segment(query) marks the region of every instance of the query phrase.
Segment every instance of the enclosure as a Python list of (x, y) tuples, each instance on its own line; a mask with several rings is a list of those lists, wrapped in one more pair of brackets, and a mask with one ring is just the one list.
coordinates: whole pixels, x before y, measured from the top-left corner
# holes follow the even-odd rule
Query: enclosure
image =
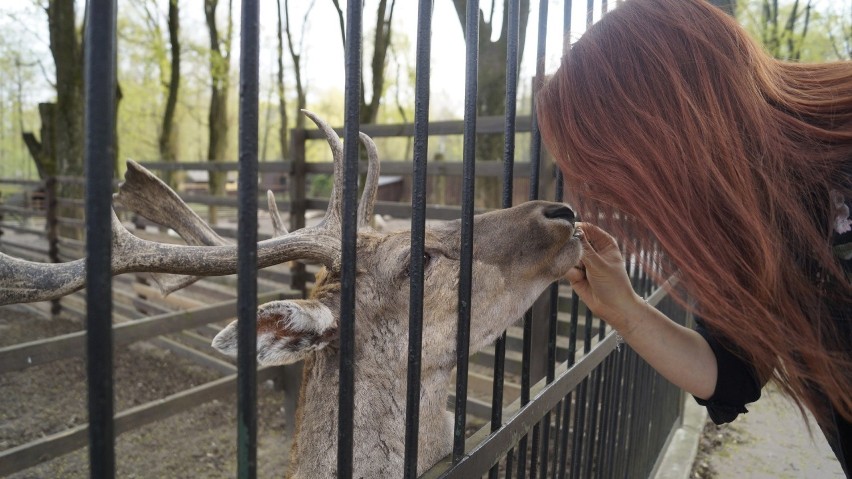
[[(175, 476), (282, 475), (300, 382), (300, 366), (257, 368), (254, 343), (257, 305), (281, 298), (306, 298), (319, 267), (295, 261), (257, 270), (257, 242), (275, 235), (259, 188), (271, 189), (293, 232), (319, 222), (316, 210), (324, 210), (330, 201), (307, 188), (332, 172), (331, 163), (308, 161), (310, 145), (325, 138), (319, 129), (298, 128), (290, 132), (291, 158), (258, 163), (258, 23), (262, 1), (243, 0), (240, 36), (239, 163), (145, 161), (141, 163), (161, 177), (182, 171), (187, 178), (180, 197), (200, 213), (216, 209), (219, 219), (212, 229), (239, 247), (238, 275), (210, 277), (165, 297), (152, 285), (149, 273), (110, 276), (111, 239), (108, 233), (115, 180), (105, 172), (114, 146), (116, 2), (89, 0), (86, 63), (86, 177), (53, 175), (41, 181), (2, 179), (2, 184), (20, 187), (17, 204), (1, 204), (0, 246), (6, 255), (55, 264), (87, 257), (87, 289), (51, 302), (7, 309), (5, 314), (43, 315), (34, 331), (8, 336), (0, 348), (5, 391), (48, 395), (26, 385), (28, 372), (46, 375), (44, 387), (50, 389), (51, 364), (65, 372), (77, 358), (87, 357), (88, 423), (82, 410), (65, 422), (24, 438), (1, 437), (0, 474), (62, 475), (62, 455), (88, 447), (89, 465), (73, 465), (72, 474), (113, 477), (125, 461), (154, 472), (159, 454), (115, 446), (123, 435), (216, 404), (234, 408), (231, 458), (184, 464)], [(376, 229), (411, 228), (411, 275), (405, 428), (405, 477), (417, 477), (424, 281), (420, 261), (427, 221), (461, 219), (463, 252), (458, 282), (457, 366), (447, 410), (454, 412), (454, 451), (421, 477), (647, 477), (653, 474), (673, 433), (680, 425), (683, 393), (660, 377), (576, 298), (567, 283), (555, 282), (495, 344), (476, 354), (468, 355), (471, 306), (471, 261), (474, 214), (495, 208), (476, 203), (476, 188), (500, 184), (500, 208), (507, 208), (529, 199), (562, 200), (562, 178), (543, 152), (534, 109), (529, 116), (517, 114), (520, 1), (508, 1), (505, 116), (480, 116), (477, 111), (478, 42), (467, 41), (466, 70), (457, 87), (465, 92), (464, 118), (458, 121), (429, 121), (431, 33), (437, 30), (430, 0), (418, 2), (414, 122), (405, 124), (359, 124), (362, 2), (347, 3), (344, 120), (338, 129), (344, 141), (337, 473), (339, 477), (353, 477), (354, 320), (358, 177), (368, 169), (358, 149), (358, 131), (373, 138), (411, 138), (413, 157), (383, 161), (376, 210)], [(676, 282), (663, 286), (638, 265), (659, 252), (644, 251), (627, 262), (635, 288), (648, 302), (682, 324), (692, 320), (666, 293)], [(535, 58), (544, 59), (548, 18), (562, 18), (566, 35), (571, 24), (572, 2), (561, 2), (562, 11), (548, 11), (548, 1), (538, 3), (538, 18), (530, 22), (539, 39)], [(168, 229), (120, 207), (115, 210), (134, 235), (171, 243), (181, 242)], [(239, 318), (240, 350), (236, 363), (209, 348), (212, 336), (231, 318)], [(237, 190), (225, 195), (207, 194), (203, 182), (192, 182), (193, 174), (229, 171)], [(441, 161), (429, 150), (429, 138), (459, 137), (464, 145), (461, 162)], [(483, 161), (476, 152), (489, 137), (502, 136), (501, 161)], [(479, 1), (467, 1), (465, 30), (468, 39), (479, 37)], [(160, 362), (126, 356), (133, 343), (135, 351), (169, 351)], [(205, 431), (168, 427), (193, 447)], [(614, 5), (588, 2), (589, 24)], [(88, 195), (64, 196), (57, 185), (83, 185)], [(529, 161), (516, 161), (516, 144), (529, 145)], [(537, 62), (533, 93), (545, 76), (543, 61)], [(146, 377), (136, 385), (123, 380), (129, 370)], [(178, 368), (190, 371), (172, 381), (166, 377)], [(22, 408), (13, 419), (33, 414)], [(142, 386), (142, 382), (161, 384), (161, 389)]]

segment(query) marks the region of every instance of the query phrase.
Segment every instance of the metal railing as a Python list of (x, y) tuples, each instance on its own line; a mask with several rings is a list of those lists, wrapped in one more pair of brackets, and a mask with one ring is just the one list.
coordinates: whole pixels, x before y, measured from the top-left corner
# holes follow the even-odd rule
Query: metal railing
[[(479, 2), (470, 0), (467, 5), (461, 220), (462, 227), (458, 298), (458, 329), (453, 453), (426, 472), (424, 477), (617, 477), (648, 477), (673, 431), (679, 426), (682, 393), (659, 376), (627, 347), (620, 348), (615, 334), (585, 309), (581, 329), (581, 306), (575, 294), (571, 301), (569, 330), (560, 332), (557, 319), (560, 307), (559, 284), (552, 285), (546, 293), (546, 374), (537, 384), (531, 373), (534, 317), (532, 309), (524, 317), (520, 398), (507, 408), (502, 407), (507, 337), (505, 333), (495, 344), (491, 422), (466, 438), (473, 223), (476, 161)], [(112, 184), (105, 171), (112, 171), (116, 0), (91, 0), (88, 4), (86, 64), (86, 243), (88, 288), (86, 349), (88, 358), (90, 463), (92, 477), (115, 477), (112, 363), (112, 312), (110, 302), (95, 299), (111, 296), (109, 227)], [(257, 446), (255, 328), (257, 301), (257, 192), (259, 0), (243, 0), (240, 71), (238, 232), (239, 260), (237, 313), (239, 353), (236, 380), (238, 400), (238, 478), (256, 478)], [(349, 1), (347, 10), (342, 237), (342, 264), (340, 326), (340, 387), (338, 400), (337, 471), (341, 479), (353, 476), (354, 358), (356, 239), (362, 2)], [(405, 477), (416, 478), (418, 439), (423, 306), (423, 262), (428, 164), (430, 51), (433, 0), (419, 0), (418, 8), (414, 128), (399, 130), (413, 134), (409, 340), (405, 427)], [(508, 46), (506, 54), (506, 111), (502, 127), (504, 138), (502, 207), (511, 207), (515, 172), (515, 135), (524, 128), (517, 123), (519, 0), (511, 0), (509, 4)], [(556, 181), (555, 200), (561, 200), (562, 176), (541, 171), (541, 142), (535, 112), (528, 118), (532, 138), (529, 163), (530, 199), (538, 199), (541, 181)], [(644, 270), (631, 268), (635, 288), (669, 316), (684, 323), (689, 319)], [(548, 1), (539, 2), (536, 88), (543, 82)], [(570, 26), (572, 1), (563, 1), (565, 34)], [(564, 362), (557, 359), (559, 337), (568, 341)], [(309, 131), (294, 136), (306, 142)], [(639, 258), (629, 258), (628, 265), (639, 264)]]

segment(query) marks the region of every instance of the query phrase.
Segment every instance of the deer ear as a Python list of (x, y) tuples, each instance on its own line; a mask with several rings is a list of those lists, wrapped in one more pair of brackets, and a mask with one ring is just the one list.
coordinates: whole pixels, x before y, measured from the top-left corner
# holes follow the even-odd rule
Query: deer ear
[[(257, 317), (257, 356), (259, 365), (275, 365), (288, 364), (301, 360), (309, 353), (322, 349), (338, 336), (338, 322), (328, 307), (316, 300), (286, 300), (267, 303), (259, 307)], [(221, 352), (233, 356), (237, 355), (237, 321), (233, 321), (214, 338), (212, 346)]]

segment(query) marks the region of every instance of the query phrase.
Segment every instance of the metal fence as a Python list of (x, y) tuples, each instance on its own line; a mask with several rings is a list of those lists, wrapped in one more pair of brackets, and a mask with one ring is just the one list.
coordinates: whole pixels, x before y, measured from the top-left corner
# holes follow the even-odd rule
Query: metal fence
[[(559, 284), (552, 285), (547, 293), (546, 376), (535, 384), (530, 371), (533, 347), (533, 311), (524, 316), (520, 399), (504, 410), (503, 387), (507, 338), (505, 334), (495, 344), (491, 423), (466, 438), (474, 196), (476, 162), (479, 1), (467, 1), (465, 95), (461, 217), (462, 231), (458, 297), (458, 323), (454, 442), (452, 454), (429, 470), (423, 477), (647, 477), (653, 470), (673, 431), (679, 426), (682, 393), (655, 373), (628, 348), (618, 346), (615, 334), (572, 297), (567, 331), (558, 329)], [(112, 362), (112, 305), (96, 299), (111, 296), (110, 212), (112, 185), (107, 171), (112, 171), (116, 43), (116, 0), (89, 0), (86, 35), (86, 178), (87, 331), (90, 469), (93, 477), (113, 477), (115, 473)], [(240, 62), (238, 264), (238, 477), (256, 477), (256, 419), (257, 196), (259, 0), (243, 0)], [(353, 476), (354, 346), (357, 201), (362, 2), (347, 3), (343, 205), (337, 472), (340, 478)], [(427, 214), (426, 191), (429, 121), (429, 72), (433, 1), (420, 0), (418, 12), (413, 164), (410, 318), (405, 428), (405, 477), (416, 477), (422, 341), (424, 232)], [(502, 207), (512, 206), (515, 147), (517, 121), (519, 1), (509, 1), (508, 48), (506, 54), (506, 113), (503, 123), (504, 147)], [(541, 171), (541, 143), (534, 110), (528, 128), (531, 134), (529, 199), (537, 199), (542, 181), (555, 181), (556, 200), (561, 200), (561, 176)], [(634, 285), (651, 303), (681, 323), (688, 318), (645, 271), (631, 266)], [(536, 88), (543, 81), (548, 2), (539, 2)], [(571, 24), (571, 1), (563, 1), (565, 32)], [(561, 336), (568, 343), (561, 355), (557, 342)], [(629, 258), (628, 265), (639, 264), (638, 258)]]

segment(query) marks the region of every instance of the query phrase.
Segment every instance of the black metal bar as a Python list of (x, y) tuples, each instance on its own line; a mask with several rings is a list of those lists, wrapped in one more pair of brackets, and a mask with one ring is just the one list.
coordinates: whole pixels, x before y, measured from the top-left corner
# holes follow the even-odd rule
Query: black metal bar
[(587, 30), (594, 22), (594, 0), (587, 0), (587, 11), (586, 24)]
[(592, 385), (592, 395), (590, 400), (588, 436), (588, 440), (586, 444), (584, 456), (586, 460), (586, 471), (588, 471), (587, 478), (593, 474), (593, 469), (596, 458), (594, 451), (597, 440), (597, 435), (599, 431), (598, 424), (598, 415), (600, 394), (602, 377), (602, 367), (598, 366), (593, 373), (591, 377)]
[(353, 1), (347, 3), (345, 64), (344, 147), (344, 176), (342, 196), (341, 239), (342, 248), (340, 324), (340, 355), (338, 429), (337, 476), (342, 479), (352, 478), (353, 470), (354, 389), (354, 356), (356, 252), (358, 189), (359, 132), (362, 30), (362, 2)]
[[(513, 191), (516, 129), (517, 92), (519, 53), (519, 31), (520, 23), (519, 6), (520, 0), (510, 0), (508, 5), (506, 80), (505, 117), (503, 171), (502, 208), (511, 208), (513, 201)], [(506, 331), (495, 341), (495, 354), (493, 374), (492, 399), (491, 432), (496, 431), (502, 424), (502, 412), (506, 343)], [(489, 479), (496, 479), (500, 469), (496, 464), (489, 471)], [(507, 457), (507, 474), (511, 474), (510, 469), (513, 454), (511, 450)]]
[(620, 417), (622, 413), (622, 408), (621, 401), (623, 396), (622, 377), (625, 355), (620, 352), (614, 358), (614, 371), (610, 386), (612, 392), (610, 398), (606, 403), (613, 405), (609, 408), (610, 414), (610, 423), (611, 437), (606, 445), (603, 462), (606, 466), (601, 477), (613, 477), (615, 465), (615, 446), (619, 439)]
[[(558, 469), (558, 465), (560, 441), (561, 421), (563, 407), (563, 403), (561, 401), (555, 408), (554, 428), (553, 435), (554, 452), (551, 456), (551, 462), (550, 469), (553, 473), (554, 477)], [(541, 477), (547, 477), (546, 474)]]
[(537, 392), (535, 400), (522, 407), (496, 432), (491, 435), (491, 439), (472, 446), (470, 451), (459, 461), (454, 463), (446, 470), (441, 469), (447, 464), (440, 464), (425, 476), (430, 477), (449, 477), (460, 478), (477, 477), (494, 464), (510, 449), (514, 438), (528, 431), (531, 424), (555, 406), (569, 392), (585, 379), (594, 368), (598, 366), (615, 347), (615, 335), (610, 335), (602, 342), (596, 345), (589, 354), (580, 359), (572, 369), (561, 375), (553, 382), (544, 386)]
[[(587, 432), (586, 419), (589, 413), (589, 399), (590, 379), (588, 376), (580, 386), (578, 393), (577, 415), (577, 419), (575, 433), (575, 441), (573, 449), (572, 474), (574, 477), (578, 477), (582, 470), (581, 465), (586, 463), (587, 459), (583, 454), (585, 445), (588, 439)], [(587, 308), (584, 317), (584, 339), (583, 352), (584, 356), (588, 354), (591, 349), (591, 329), (593, 318), (591, 310)]]
[(613, 426), (612, 419), (614, 409), (611, 406), (612, 390), (614, 374), (616, 356), (610, 355), (605, 362), (603, 369), (604, 373), (602, 398), (600, 402), (601, 406), (601, 422), (599, 439), (595, 444), (595, 455), (598, 467), (596, 471), (598, 477), (607, 477), (603, 471), (609, 466), (605, 461), (606, 447), (611, 439)]
[[(549, 310), (546, 379), (547, 383), (552, 382), (555, 376), (556, 352), (557, 325), (558, 317), (558, 291), (559, 287), (558, 282), (553, 282), (549, 288)], [(544, 417), (542, 436), (544, 438), (539, 465), (541, 469), (539, 475), (543, 478), (547, 477), (549, 447), (550, 425), (550, 415), (549, 413)]]
[(625, 346), (625, 351), (623, 351), (623, 358), (620, 366), (620, 370), (622, 374), (622, 384), (619, 390), (620, 395), (619, 397), (618, 408), (620, 412), (617, 439), (613, 452), (613, 461), (616, 465), (613, 477), (623, 477), (626, 473), (627, 452), (625, 449), (628, 443), (627, 439), (629, 435), (629, 416), (630, 380), (629, 373), (632, 367), (634, 356), (633, 351)]
[(410, 297), (408, 351), (404, 472), (404, 477), (412, 479), (417, 476), (417, 459), (421, 380), (422, 332), (424, 281), (423, 263), (425, 234), (428, 140), (430, 64), (432, 9), (432, 0), (419, 0), (418, 16), (415, 97), (415, 120), (412, 198), (410, 284)]
[(583, 461), (582, 452), (582, 445), (584, 441), (585, 427), (585, 416), (587, 397), (588, 378), (585, 378), (579, 386), (577, 390), (577, 402), (575, 406), (574, 425), (571, 461), (571, 477), (579, 477), (580, 467)]
[(541, 421), (537, 422), (532, 429), (532, 442), (530, 450), (530, 456), (529, 467), (530, 473), (529, 475), (530, 479), (536, 479), (537, 475), (537, 463), (540, 444), (540, 437)]
[[(539, 199), (541, 151), (541, 137), (537, 120), (535, 102), (532, 102), (531, 126), (530, 161), (530, 180), (529, 200)], [(531, 343), (533, 324), (533, 317), (532, 310), (528, 310), (524, 317), (521, 403), (522, 407), (529, 402)], [(539, 1), (539, 18), (536, 73), (533, 96), (534, 96), (544, 78), (544, 59), (546, 44), (546, 24), (548, 8), (548, 1)], [(527, 446), (528, 436), (524, 435), (519, 444), (518, 457), (518, 478), (522, 479), (526, 476), (527, 458)], [(530, 461), (530, 466), (534, 471), (538, 444), (538, 423), (533, 429), (533, 440)]]
[(242, 479), (256, 478), (257, 391), (256, 338), (257, 306), (257, 260), (258, 164), (259, 36), (259, 0), (243, 0), (241, 6), (239, 127), (238, 243), (238, 285), (237, 308), (238, 318), (237, 399), (237, 435), (238, 477)]
[(115, 474), (113, 403), (112, 302), (111, 258), (112, 254), (111, 207), (113, 164), (115, 153), (116, 41), (116, 23), (117, 9), (115, 0), (93, 0), (88, 3), (85, 57), (85, 141), (84, 152), (86, 183), (86, 265), (87, 355), (90, 475), (94, 478), (112, 478)]
[[(555, 281), (550, 288), (550, 328), (549, 332), (547, 378), (548, 383), (554, 380), (555, 376), (556, 350), (557, 327), (558, 323), (559, 283)], [(543, 433), (545, 444), (542, 449), (541, 466), (542, 470), (540, 474), (542, 478), (547, 477), (547, 464), (549, 452), (550, 426), (550, 417), (548, 413), (545, 420), (545, 427)], [(553, 458), (552, 469), (555, 475), (557, 471), (557, 461), (559, 453), (559, 446), (560, 428), (562, 408), (560, 404), (556, 409), (554, 441), (556, 449)], [(564, 185), (561, 170), (555, 165), (555, 201), (562, 202)]]
[(477, 103), (479, 20), (479, 0), (469, 0), (467, 4), (465, 29), (466, 55), (463, 157), (463, 181), (461, 227), (458, 302), (456, 397), (455, 410), (453, 456), (453, 463), (457, 463), (464, 453), (467, 393), (468, 363), (470, 326), (472, 274), (473, 232), (475, 161), (475, 151)]
[(573, 397), (573, 390), (567, 394), (563, 400), (562, 425), (561, 429), (562, 433), (559, 443), (558, 460), (558, 466), (555, 470), (557, 478), (561, 479), (565, 477), (565, 473), (568, 456), (568, 441), (570, 430), (571, 404)]
[[(529, 403), (530, 399), (530, 395), (531, 377), (530, 373), (532, 325), (532, 310), (530, 309), (524, 314), (523, 329), (522, 363), (521, 378), (520, 405), (523, 406)], [(525, 434), (521, 439), (518, 446), (517, 471), (517, 475), (518, 479), (524, 479), (526, 475), (528, 435)]]
[[(564, 449), (563, 447), (564, 456), (560, 461), (560, 468), (559, 477), (565, 477), (567, 463), (570, 459), (573, 465), (574, 456), (573, 446), (577, 441), (578, 427), (577, 414), (580, 399), (578, 390), (568, 396), (568, 402), (565, 407), (565, 415), (563, 420), (566, 424), (565, 431), (565, 436), (563, 440)], [(569, 327), (569, 339), (567, 365), (570, 367), (575, 363), (576, 357), (576, 349), (580, 299), (576, 292), (572, 292), (570, 320)], [(571, 416), (571, 398), (576, 401), (573, 418), (573, 428), (569, 431), (568, 426)], [(570, 431), (572, 433), (571, 450), (568, 450), (568, 435)]]
[(571, 44), (570, 33), (571, 35), (572, 9), (573, 7), (572, 0), (565, 0), (563, 7), (563, 35), (564, 41), (563, 50), (563, 54), (567, 52), (570, 48)]
[(518, 70), (519, 56), (519, 29), (520, 21), (519, 6), (520, 0), (512, 0), (508, 2), (508, 14), (509, 22), (507, 28), (507, 50), (505, 116), (503, 168), (502, 208), (511, 208), (513, 201), (513, 186), (515, 154)]
[[(539, 181), (541, 154), (541, 134), (538, 123), (536, 109), (536, 102), (533, 100), (531, 114), (531, 146), (530, 157), (531, 165), (530, 188), (530, 200), (538, 199), (539, 193)], [(537, 45), (536, 70), (533, 92), (533, 98), (543, 83), (545, 78), (544, 73), (545, 65), (548, 5), (550, 3), (546, 0), (539, 1), (539, 17)]]
[(639, 435), (638, 413), (639, 399), (641, 393), (642, 383), (640, 377), (642, 359), (634, 352), (633, 355), (633, 365), (631, 369), (631, 380), (630, 397), (628, 410), (630, 414), (627, 439), (629, 445), (626, 463), (626, 470), (630, 471), (635, 470), (638, 447), (636, 447), (638, 443), (637, 439)]

